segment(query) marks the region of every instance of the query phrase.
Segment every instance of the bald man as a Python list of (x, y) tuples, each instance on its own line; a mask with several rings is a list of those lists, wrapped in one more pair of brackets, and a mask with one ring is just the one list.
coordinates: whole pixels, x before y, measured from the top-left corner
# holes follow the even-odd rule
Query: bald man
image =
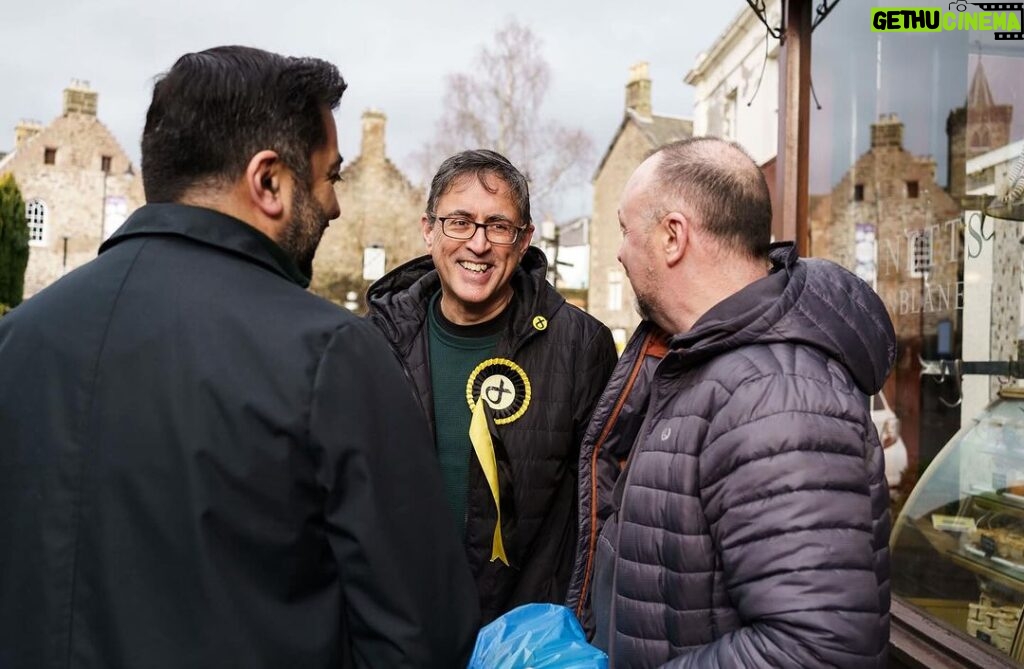
[(581, 533), (568, 602), (595, 631), (594, 643), (609, 653), (612, 667), (885, 667), (889, 625), (888, 540), (890, 523), (883, 453), (863, 397), (880, 390), (896, 354), (893, 327), (882, 302), (866, 283), (832, 262), (799, 259), (792, 244), (770, 245), (771, 204), (761, 170), (738, 145), (713, 138), (697, 138), (664, 146), (636, 169), (621, 196), (619, 215), (622, 240), (619, 256), (632, 284), (644, 320), (628, 345), (596, 410), (581, 450)]

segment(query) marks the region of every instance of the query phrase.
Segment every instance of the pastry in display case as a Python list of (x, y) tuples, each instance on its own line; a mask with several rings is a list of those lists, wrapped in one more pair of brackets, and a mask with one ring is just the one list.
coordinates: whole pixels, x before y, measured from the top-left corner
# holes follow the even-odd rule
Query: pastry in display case
[(999, 398), (951, 439), (924, 473), (895, 522), (890, 542), (893, 594), (963, 634), (995, 648), (1018, 661), (1024, 660), (1024, 632), (1020, 621), (1024, 604), (1024, 395), (1017, 389), (1001, 391)]

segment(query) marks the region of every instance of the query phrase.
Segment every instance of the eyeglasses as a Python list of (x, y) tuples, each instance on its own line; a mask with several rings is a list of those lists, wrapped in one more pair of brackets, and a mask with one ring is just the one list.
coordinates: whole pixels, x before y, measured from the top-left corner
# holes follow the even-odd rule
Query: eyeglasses
[(442, 232), (448, 237), (459, 240), (469, 240), (475, 235), (478, 228), (484, 228), (485, 238), (493, 244), (506, 245), (514, 244), (518, 239), (521, 232), (524, 228), (518, 227), (509, 222), (478, 223), (471, 219), (460, 216), (436, 217), (441, 224)]

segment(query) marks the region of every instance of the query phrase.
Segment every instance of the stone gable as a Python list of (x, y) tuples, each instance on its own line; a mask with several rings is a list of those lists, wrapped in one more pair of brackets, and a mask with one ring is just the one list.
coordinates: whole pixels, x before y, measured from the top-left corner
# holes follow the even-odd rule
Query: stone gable
[(422, 190), (414, 186), (385, 155), (384, 131), (386, 118), (380, 111), (370, 110), (363, 114), (363, 133), (361, 154), (341, 171), (343, 180), (335, 187), (342, 215), (332, 222), (323, 237), (314, 261), (314, 273), (311, 289), (316, 293), (340, 304), (345, 303), (348, 291), (356, 292), (359, 312), (365, 309), (364, 295), (372, 280), (363, 279), (364, 250), (373, 247), (384, 249), (386, 272), (426, 252), (419, 221), (427, 198)]
[[(13, 173), (26, 203), (37, 200), (45, 204), (46, 215), (43, 240), (31, 242), (29, 259), (25, 279), (25, 298), (29, 297), (70, 271), (94, 258), (103, 239), (144, 202), (141, 180), (127, 155), (105, 125), (92, 113), (67, 111), (48, 125), (22, 124), (18, 130), (18, 146), (0, 162), (0, 171)], [(95, 109), (95, 99), (89, 104), (75, 108)]]

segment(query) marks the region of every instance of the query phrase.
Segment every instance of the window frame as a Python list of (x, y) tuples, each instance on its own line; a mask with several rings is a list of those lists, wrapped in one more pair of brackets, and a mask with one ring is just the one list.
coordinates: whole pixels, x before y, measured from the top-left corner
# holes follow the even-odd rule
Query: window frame
[[(908, 270), (911, 277), (918, 278), (926, 275), (934, 265), (934, 240), (931, 228), (923, 228), (908, 236)], [(921, 239), (925, 240), (926, 248), (924, 245), (919, 251), (919, 243)], [(918, 262), (926, 258), (927, 263)]]
[(29, 246), (46, 246), (48, 242), (47, 230), (48, 207), (44, 200), (37, 198), (33, 198), (25, 202), (25, 218), (29, 233)]

